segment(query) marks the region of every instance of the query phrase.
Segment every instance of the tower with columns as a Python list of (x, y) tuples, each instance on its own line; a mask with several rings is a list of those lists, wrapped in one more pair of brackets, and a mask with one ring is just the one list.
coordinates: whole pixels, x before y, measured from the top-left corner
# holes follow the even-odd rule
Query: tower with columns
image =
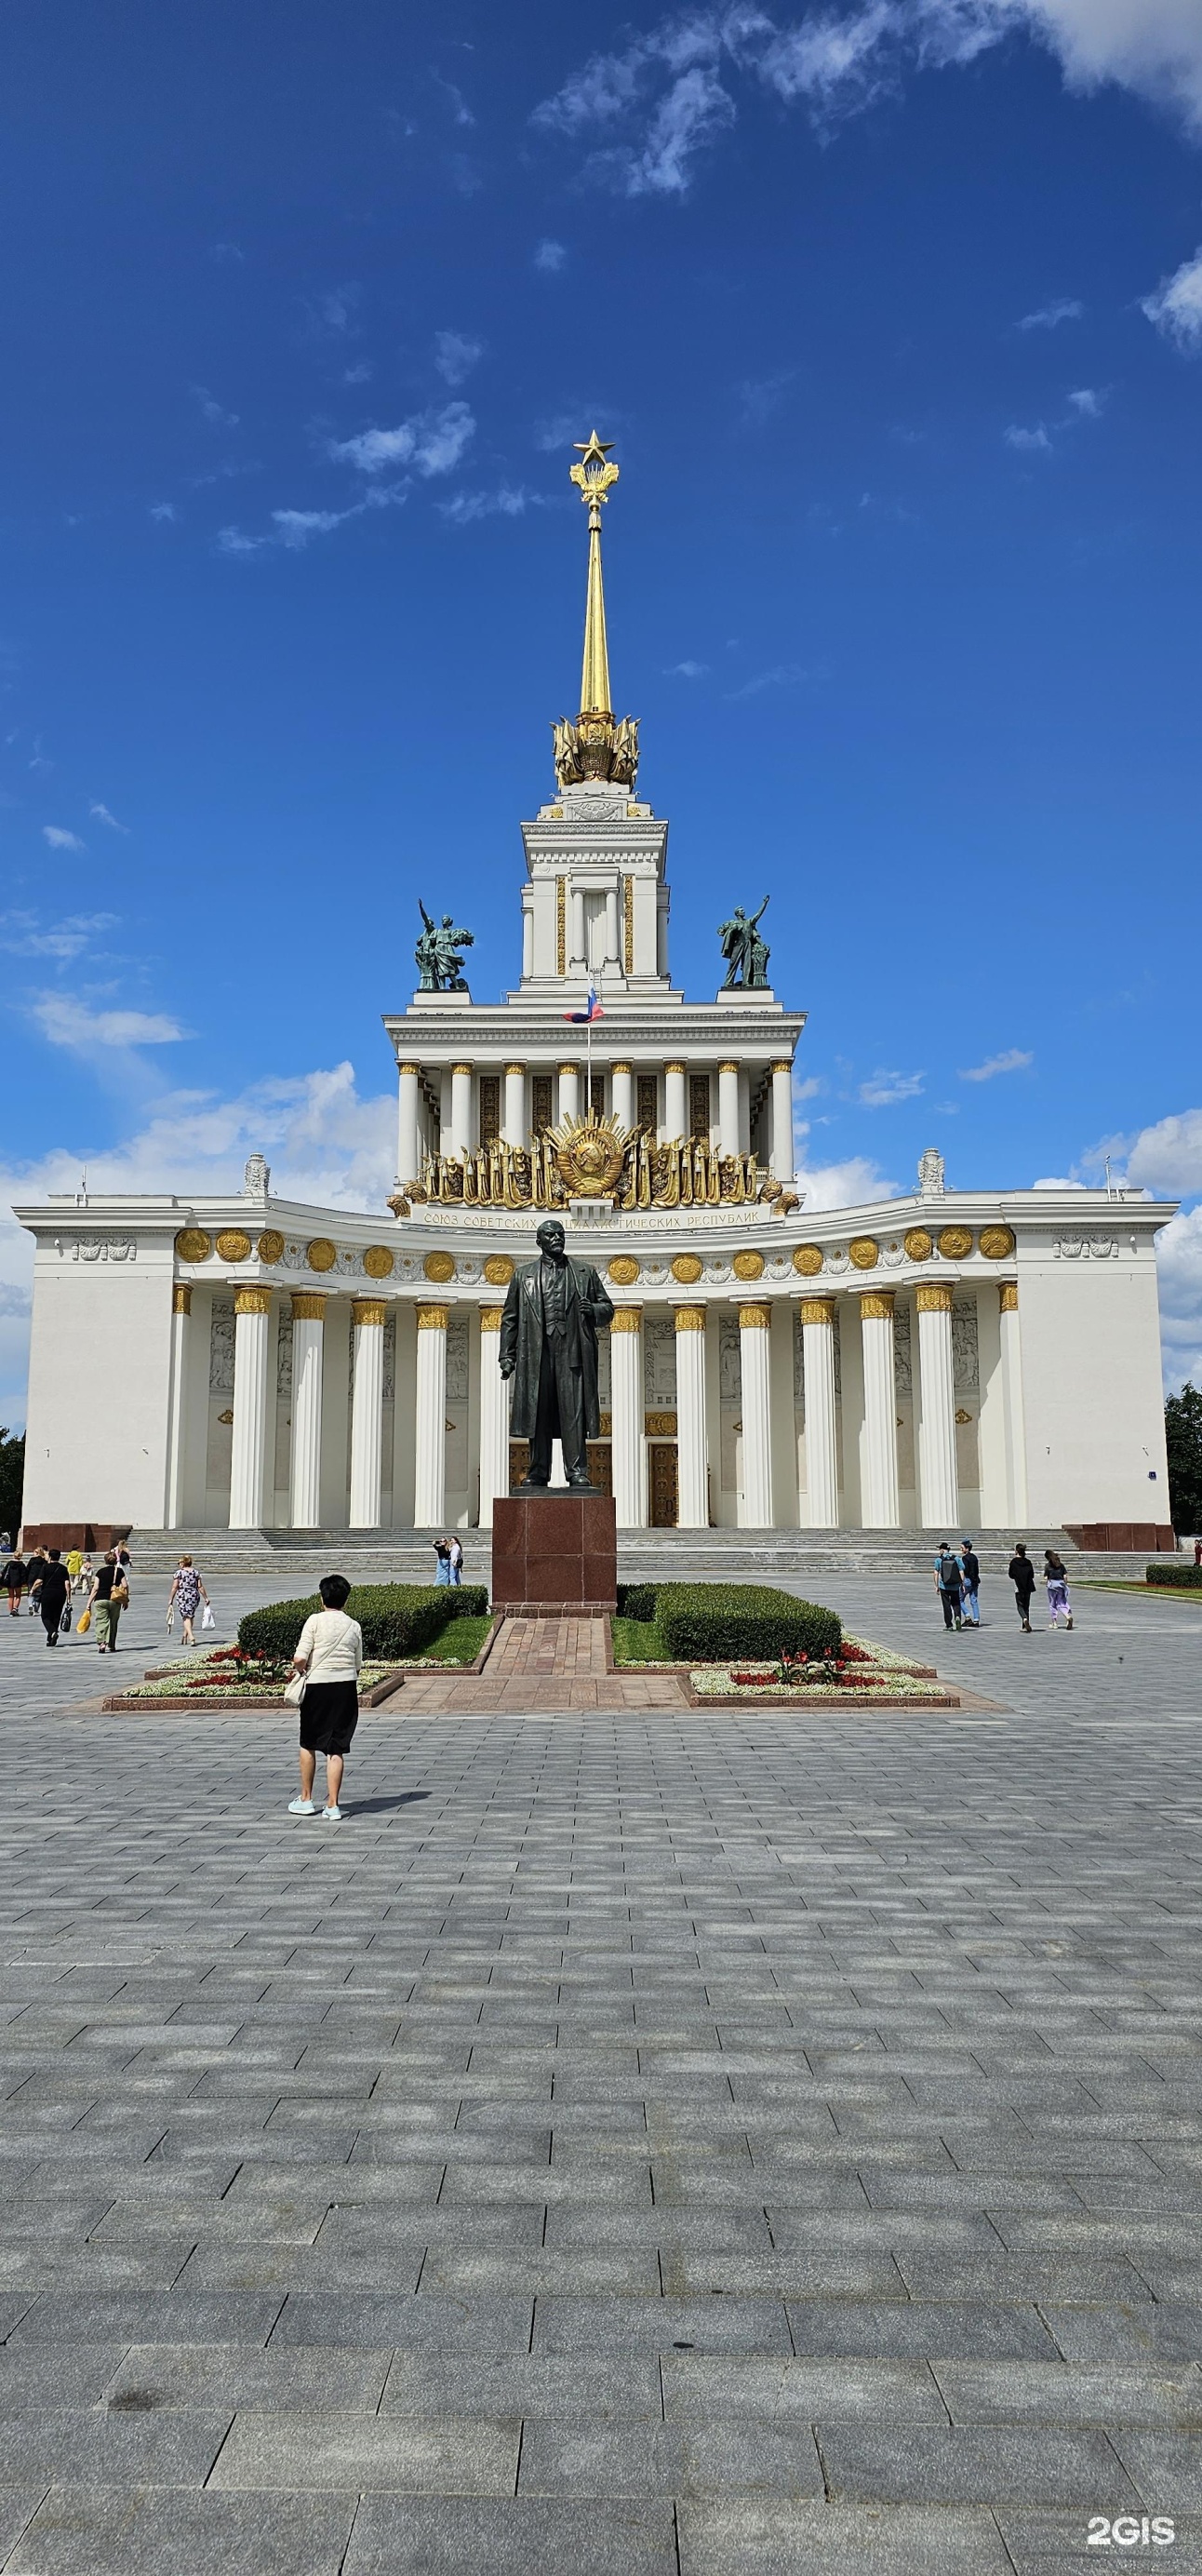
[[(553, 725), (553, 787), (522, 829), (517, 981), (495, 1002), (461, 991), (419, 991), (383, 1021), (398, 1073), (397, 1182), (386, 1209), (360, 1213), (303, 1205), (273, 1193), (263, 1157), (251, 1156), (241, 1192), (58, 1200), (16, 1210), (36, 1241), (25, 1509), (30, 1524), (367, 1533), (491, 1525), (494, 1502), (523, 1470), (497, 1360), (504, 1291), (549, 1203), (563, 1214), (571, 1250), (604, 1271), (616, 1309), (601, 1355), (601, 1436), (591, 1456), (593, 1479), (615, 1494), (619, 1528), (974, 1531), (1085, 1524), (1164, 1534), (1168, 1520), (1154, 1241), (1173, 1208), (1116, 1190), (948, 1191), (939, 1155), (924, 1154), (915, 1192), (852, 1209), (808, 1210), (794, 1172), (792, 1070), (805, 1019), (756, 978), (693, 1001), (671, 980), (667, 822), (639, 792), (639, 724), (613, 710), (601, 538), (618, 466), (594, 432), (571, 471), (589, 515), (580, 710)], [(137, 1369), (92, 1365), (114, 1338)]]

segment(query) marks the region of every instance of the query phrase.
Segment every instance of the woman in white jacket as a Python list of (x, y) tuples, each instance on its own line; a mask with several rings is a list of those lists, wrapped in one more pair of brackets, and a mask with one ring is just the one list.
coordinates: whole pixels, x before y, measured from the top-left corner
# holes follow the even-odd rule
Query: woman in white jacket
[(290, 1802), (289, 1813), (311, 1817), (316, 1811), (313, 1795), (317, 1753), (326, 1758), (326, 1802), (323, 1812), (326, 1821), (341, 1821), (343, 1812), (339, 1802), (345, 1759), (358, 1721), (358, 1676), (364, 1659), (361, 1626), (344, 1613), (351, 1586), (341, 1575), (323, 1577), (318, 1588), (325, 1608), (305, 1621), (293, 1659), (293, 1672), (304, 1676), (299, 1729), (301, 1794)]

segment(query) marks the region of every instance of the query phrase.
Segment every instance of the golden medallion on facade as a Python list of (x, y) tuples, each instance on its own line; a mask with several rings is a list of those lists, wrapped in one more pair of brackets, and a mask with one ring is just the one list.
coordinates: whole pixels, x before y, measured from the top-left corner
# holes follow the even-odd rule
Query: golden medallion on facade
[(807, 1244), (796, 1247), (793, 1254), (793, 1266), (801, 1276), (813, 1276), (818, 1274), (823, 1266), (823, 1254), (821, 1248), (813, 1244)]
[(972, 1231), (964, 1227), (953, 1227), (944, 1228), (939, 1237), (939, 1251), (943, 1258), (955, 1261), (963, 1260), (969, 1256), (973, 1247)]
[(734, 1274), (738, 1279), (748, 1281), (759, 1279), (763, 1275), (764, 1265), (763, 1255), (757, 1251), (748, 1249), (736, 1252), (732, 1265)]
[(483, 1266), (485, 1279), (494, 1287), (507, 1286), (513, 1276), (514, 1266), (512, 1257), (502, 1254), (492, 1254), (486, 1258)]
[(548, 1139), (556, 1166), (568, 1197), (611, 1197), (622, 1177), (630, 1135), (612, 1115), (601, 1117), (591, 1115), (585, 1119), (566, 1121), (549, 1132)]
[(681, 1284), (688, 1285), (696, 1284), (701, 1278), (703, 1273), (703, 1263), (698, 1255), (688, 1252), (679, 1254), (673, 1258), (671, 1265), (672, 1276)]
[(425, 1277), (433, 1283), (446, 1284), (455, 1277), (455, 1264), (452, 1255), (445, 1251), (434, 1250), (425, 1256), (423, 1267)]
[(1016, 1247), (1016, 1238), (1009, 1228), (1001, 1225), (986, 1226), (980, 1233), (978, 1248), (984, 1257), (991, 1260), (1003, 1260), (1012, 1256)]
[(250, 1257), (251, 1245), (248, 1235), (240, 1229), (229, 1229), (218, 1234), (216, 1241), (216, 1250), (220, 1259), (231, 1264), (239, 1263)]
[(285, 1240), (282, 1234), (276, 1230), (266, 1230), (259, 1236), (257, 1248), (258, 1259), (268, 1265), (275, 1265), (281, 1260), (285, 1247)]
[(180, 1259), (190, 1263), (202, 1262), (208, 1258), (212, 1250), (212, 1241), (207, 1233), (197, 1228), (184, 1228), (175, 1237), (175, 1252)]
[(608, 1263), (608, 1276), (615, 1285), (630, 1286), (636, 1283), (640, 1276), (640, 1262), (632, 1255), (618, 1255)]
[(853, 1267), (862, 1271), (871, 1270), (877, 1266), (879, 1259), (879, 1246), (874, 1238), (856, 1238), (849, 1245), (849, 1259)]
[(307, 1260), (309, 1268), (319, 1273), (327, 1272), (334, 1267), (337, 1257), (337, 1249), (334, 1243), (327, 1238), (315, 1238), (307, 1246)]
[(907, 1231), (904, 1237), (904, 1248), (907, 1258), (913, 1262), (925, 1262), (931, 1258), (934, 1249), (932, 1236), (926, 1229), (917, 1228)]
[(363, 1254), (363, 1267), (365, 1275), (376, 1280), (383, 1280), (392, 1274), (394, 1267), (394, 1254), (389, 1248), (378, 1245), (371, 1245)]

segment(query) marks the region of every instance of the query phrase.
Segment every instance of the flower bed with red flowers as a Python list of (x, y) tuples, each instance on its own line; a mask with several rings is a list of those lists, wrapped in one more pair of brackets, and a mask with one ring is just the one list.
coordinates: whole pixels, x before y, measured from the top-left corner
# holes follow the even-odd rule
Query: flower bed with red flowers
[(939, 1704), (959, 1704), (936, 1680), (933, 1668), (865, 1640), (846, 1637), (830, 1657), (810, 1656), (804, 1650), (769, 1661), (749, 1659), (742, 1663), (691, 1668), (689, 1681), (698, 1698), (734, 1700), (743, 1695), (832, 1701), (845, 1694), (879, 1696), (886, 1700), (916, 1700)]

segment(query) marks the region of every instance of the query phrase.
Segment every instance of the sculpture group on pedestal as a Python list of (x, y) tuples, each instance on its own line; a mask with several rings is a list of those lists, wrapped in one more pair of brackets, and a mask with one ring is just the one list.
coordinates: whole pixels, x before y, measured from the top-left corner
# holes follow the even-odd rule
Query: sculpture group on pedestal
[(418, 899), (424, 927), (415, 946), (414, 956), (419, 975), (419, 990), (429, 992), (468, 991), (462, 951), (474, 944), (474, 935), (467, 929), (454, 926), (452, 913), (445, 913), (440, 924), (435, 924)]
[(721, 989), (767, 989), (770, 950), (759, 934), (758, 925), (770, 899), (766, 896), (756, 913), (749, 917), (741, 906), (736, 906), (730, 919), (718, 927), (723, 957), (727, 959), (727, 972)]

